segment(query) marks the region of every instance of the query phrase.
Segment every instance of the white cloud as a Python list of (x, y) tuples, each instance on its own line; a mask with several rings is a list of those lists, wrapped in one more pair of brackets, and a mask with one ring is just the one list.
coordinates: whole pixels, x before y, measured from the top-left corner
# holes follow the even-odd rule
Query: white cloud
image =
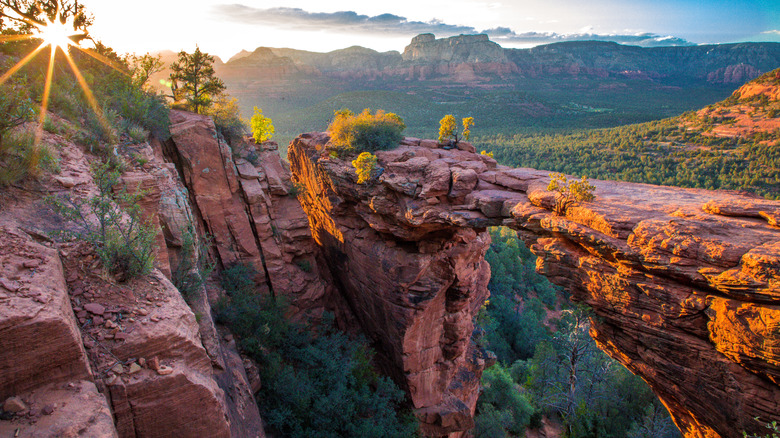
[(519, 33), (507, 27), (497, 27), (480, 31), (474, 27), (449, 24), (437, 19), (426, 21), (411, 21), (404, 17), (388, 13), (372, 16), (359, 14), (353, 11), (325, 12), (310, 12), (300, 8), (278, 7), (263, 9), (241, 4), (214, 6), (214, 13), (224, 21), (249, 25), (262, 25), (286, 29), (313, 30), (323, 30), (345, 33), (380, 34), (389, 34), (412, 36), (422, 33), (433, 33), (440, 37), (445, 37), (461, 34), (472, 34), (485, 33), (499, 43), (511, 46), (528, 46), (567, 41), (583, 41), (588, 40), (607, 41), (648, 47), (653, 46), (669, 46), (694, 45), (688, 41), (674, 36), (666, 36), (648, 33), (604, 34), (594, 33), (594, 26), (583, 27), (578, 33), (566, 34), (550, 32), (525, 32)]

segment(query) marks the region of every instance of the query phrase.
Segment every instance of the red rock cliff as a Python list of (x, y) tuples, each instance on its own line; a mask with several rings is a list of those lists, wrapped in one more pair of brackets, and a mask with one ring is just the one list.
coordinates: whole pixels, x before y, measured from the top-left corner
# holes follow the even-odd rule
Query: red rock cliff
[(738, 437), (744, 431), (761, 434), (763, 426), (753, 419), (780, 420), (780, 233), (780, 203), (727, 193), (594, 180), (596, 200), (569, 208), (564, 217), (551, 213), (555, 195), (547, 190), (548, 172), (499, 166), (490, 158), (465, 151), (439, 149), (436, 142), (406, 139), (397, 150), (377, 152), (381, 176), (361, 186), (349, 162), (328, 157), (326, 134), (304, 134), (291, 143), (289, 154), (294, 179), (306, 186), (303, 201), (315, 239), (328, 255), (327, 261), (343, 295), (364, 331), (379, 345), (388, 369), (406, 386), (428, 435), (458, 434), (469, 428), (484, 359), (469, 344), (472, 316), (485, 298), (488, 269), (482, 257), (488, 245), (484, 227), (500, 224), (514, 228), (538, 257), (537, 269), (595, 310), (591, 333), (601, 348), (647, 381), (664, 402), (686, 437)]
[(62, 169), (58, 176), (43, 175), (39, 183), (42, 190), (4, 189), (4, 202), (0, 204), (0, 336), (3, 348), (0, 358), (0, 400), (12, 399), (13, 417), (0, 420), (0, 436), (191, 437), (264, 437), (261, 419), (238, 354), (218, 339), (202, 289), (203, 303), (187, 303), (168, 278), (177, 259), (182, 227), (189, 224), (193, 216), (174, 166), (162, 162), (147, 142), (123, 146), (120, 153), (140, 158), (122, 177), (122, 185), (130, 191), (141, 190), (145, 193), (140, 205), (145, 217), (158, 233), (155, 243), (156, 260), (159, 270), (119, 285), (104, 272), (92, 247), (81, 241), (54, 242), (46, 234), (73, 228), (73, 224), (54, 216), (39, 192), (82, 199), (98, 192), (89, 170), (89, 162), (96, 159), (65, 139), (46, 133), (43, 141), (58, 147)]
[(164, 147), (166, 157), (175, 163), (188, 190), (198, 226), (214, 238), (214, 244), (223, 267), (238, 263), (250, 264), (257, 270), (259, 283), (264, 286), (264, 293), (273, 293), (290, 297), (293, 304), (300, 309), (309, 309), (320, 306), (327, 288), (317, 269), (315, 246), (311, 237), (306, 216), (295, 196), (296, 188), (292, 186), (289, 168), (279, 155), (274, 143), (259, 145), (244, 143), (234, 145), (232, 150), (225, 142), (218, 139), (213, 121), (208, 117), (181, 111), (171, 111), (171, 139)]

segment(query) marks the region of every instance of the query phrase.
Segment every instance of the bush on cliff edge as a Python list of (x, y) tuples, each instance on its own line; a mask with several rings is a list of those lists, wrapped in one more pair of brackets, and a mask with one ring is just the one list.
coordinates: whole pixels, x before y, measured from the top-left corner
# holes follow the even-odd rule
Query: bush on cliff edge
[(397, 146), (403, 138), (402, 132), (406, 127), (402, 118), (393, 113), (387, 113), (382, 110), (378, 110), (373, 115), (368, 108), (356, 115), (347, 108), (334, 112), (334, 118), (328, 128), (331, 138), (331, 150), (342, 156), (350, 155), (363, 152), (372, 152), (391, 149)]

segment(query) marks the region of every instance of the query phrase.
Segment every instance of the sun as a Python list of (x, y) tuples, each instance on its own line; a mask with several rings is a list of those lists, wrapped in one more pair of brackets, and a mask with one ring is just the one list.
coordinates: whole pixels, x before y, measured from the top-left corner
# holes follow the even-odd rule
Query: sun
[[(51, 95), (56, 59), (65, 60), (82, 90), (87, 101), (96, 115), (102, 128), (108, 133), (111, 128), (93, 93), (70, 53), (72, 48), (125, 74), (126, 70), (94, 49), (82, 47), (82, 41), (92, 41), (86, 29), (91, 23), (91, 18), (84, 15), (83, 9), (78, 0), (35, 0), (35, 4), (41, 4), (47, 7), (43, 9), (38, 8), (32, 12), (26, 13), (19, 8), (16, 1), (0, 0), (0, 18), (4, 18), (33, 30), (28, 33), (0, 35), (0, 44), (18, 41), (42, 41), (39, 45), (5, 72), (0, 71), (0, 85), (4, 84), (8, 79), (35, 58), (45, 49), (49, 49), (49, 60), (41, 98), (39, 121), (35, 134), (35, 146), (40, 145), (43, 133), (43, 126), (47, 116), (49, 102)], [(41, 14), (50, 9), (56, 13), (50, 14)], [(56, 58), (59, 51), (63, 52), (61, 58)]]
[(44, 46), (50, 45), (64, 50), (69, 46), (74, 44), (70, 37), (73, 32), (68, 26), (55, 20), (55, 21), (49, 23), (45, 26), (38, 28), (38, 33), (33, 36), (42, 40)]

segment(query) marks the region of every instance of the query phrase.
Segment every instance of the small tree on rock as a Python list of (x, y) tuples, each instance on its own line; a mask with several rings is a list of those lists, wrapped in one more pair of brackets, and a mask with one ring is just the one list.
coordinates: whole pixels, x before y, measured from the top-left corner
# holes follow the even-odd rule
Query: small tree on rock
[(581, 201), (592, 201), (595, 197), (593, 193), (595, 186), (591, 185), (584, 175), (579, 181), (575, 180), (569, 180), (563, 173), (550, 173), (551, 180), (547, 188), (548, 191), (553, 191), (557, 192), (556, 201), (554, 207), (554, 212), (559, 215), (565, 215), (566, 211), (573, 203)]
[(377, 157), (369, 152), (362, 152), (356, 159), (351, 162), (356, 171), (358, 178), (358, 184), (362, 184), (368, 182), (376, 171), (377, 163)]
[(275, 131), (272, 120), (262, 114), (262, 110), (255, 106), (254, 109), (254, 114), (250, 121), (253, 137), (256, 143), (262, 143), (271, 139)]
[(465, 140), (469, 140), (470, 136), (470, 129), (474, 124), (474, 118), (472, 117), (462, 118), (463, 130), (463, 139)]
[(152, 55), (148, 53), (141, 56), (132, 55), (128, 56), (126, 60), (130, 68), (133, 84), (140, 89), (145, 89), (151, 76), (164, 70), (165, 65), (161, 59), (161, 55)]
[(439, 143), (449, 142), (452, 144), (456, 144), (462, 140), (468, 140), (470, 137), (470, 129), (474, 124), (474, 117), (467, 117), (462, 119), (463, 131), (461, 136), (459, 136), (457, 123), (455, 117), (449, 114), (443, 117), (440, 121), (439, 137), (438, 139)]
[(196, 47), (195, 53), (189, 54), (184, 51), (179, 53), (177, 61), (171, 65), (172, 72), (170, 76), (173, 98), (175, 102), (184, 102), (186, 108), (198, 114), (211, 105), (213, 97), (223, 92), (226, 88), (223, 81), (215, 76), (213, 67), (214, 57), (202, 52)]

